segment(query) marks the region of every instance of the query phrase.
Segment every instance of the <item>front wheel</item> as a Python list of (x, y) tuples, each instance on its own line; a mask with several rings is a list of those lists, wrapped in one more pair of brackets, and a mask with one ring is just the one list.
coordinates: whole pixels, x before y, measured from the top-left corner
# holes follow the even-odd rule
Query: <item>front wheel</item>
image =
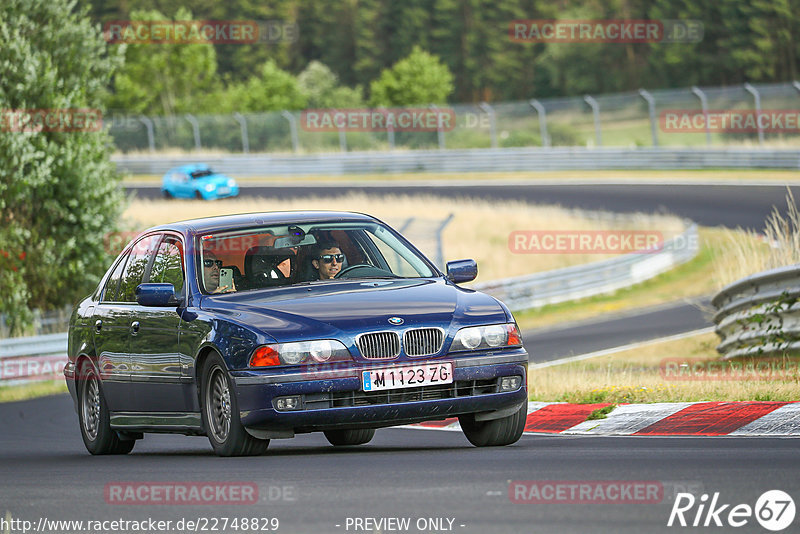
[(218, 456), (245, 456), (262, 454), (268, 447), (270, 441), (255, 438), (246, 432), (240, 421), (237, 401), (230, 378), (220, 356), (215, 354), (207, 359), (203, 367), (201, 386), (201, 400), (203, 424), (212, 447)]
[(335, 446), (348, 446), (366, 444), (374, 437), (375, 429), (353, 429), (349, 430), (334, 430), (324, 431), (324, 434), (329, 443)]
[(524, 430), (527, 416), (527, 401), (520, 408), (517, 412), (507, 417), (486, 421), (475, 421), (474, 414), (470, 414), (459, 416), (459, 423), (469, 442), (478, 447), (491, 446), (502, 446), (512, 444), (519, 440)]
[(110, 426), (110, 418), (108, 408), (103, 393), (99, 377), (92, 364), (86, 363), (79, 374), (79, 421), (82, 437), (87, 450), (93, 455), (116, 454), (127, 454), (134, 448), (135, 440), (122, 440), (117, 433)]

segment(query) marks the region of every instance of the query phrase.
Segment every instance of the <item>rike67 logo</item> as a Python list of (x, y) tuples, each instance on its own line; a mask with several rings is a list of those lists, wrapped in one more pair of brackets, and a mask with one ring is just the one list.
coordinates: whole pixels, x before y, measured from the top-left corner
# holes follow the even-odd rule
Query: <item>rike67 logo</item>
[(667, 526), (696, 527), (722, 526), (738, 528), (751, 523), (753, 517), (764, 528), (770, 531), (782, 531), (791, 525), (794, 520), (796, 511), (795, 504), (791, 496), (780, 490), (771, 490), (762, 494), (757, 500), (754, 507), (744, 503), (735, 505), (720, 502), (720, 492), (715, 492), (709, 501), (709, 494), (702, 494), (698, 500), (692, 493), (679, 493), (676, 498), (670, 514)]

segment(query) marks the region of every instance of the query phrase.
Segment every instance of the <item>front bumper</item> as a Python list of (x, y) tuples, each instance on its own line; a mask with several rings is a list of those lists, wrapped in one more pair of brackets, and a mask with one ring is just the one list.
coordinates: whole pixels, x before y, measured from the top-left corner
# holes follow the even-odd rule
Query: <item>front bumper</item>
[[(231, 373), (236, 385), (237, 398), (241, 421), (248, 428), (274, 431), (305, 432), (343, 428), (373, 428), (442, 419), (468, 413), (490, 412), (512, 408), (527, 401), (527, 352), (523, 348), (506, 351), (416, 362), (421, 363), (450, 361), (454, 364), (452, 384), (368, 392), (362, 391), (361, 370), (408, 365), (412, 362), (399, 362), (376, 364), (349, 363), (346, 369), (303, 370), (284, 374), (274, 374), (263, 371), (236, 371)], [(278, 410), (274, 404), (276, 397), (299, 396), (301, 405), (296, 410)], [(521, 386), (514, 391), (500, 391), (500, 378), (521, 376)]]

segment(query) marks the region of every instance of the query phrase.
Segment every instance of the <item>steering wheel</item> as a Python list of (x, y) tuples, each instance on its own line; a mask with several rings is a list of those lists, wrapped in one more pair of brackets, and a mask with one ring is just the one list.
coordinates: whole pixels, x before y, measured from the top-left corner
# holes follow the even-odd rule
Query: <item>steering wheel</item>
[(336, 278), (342, 278), (345, 274), (349, 273), (358, 268), (365, 268), (363, 267), (371, 268), (375, 268), (374, 266), (367, 264), (355, 264), (348, 267), (342, 270), (333, 277)]

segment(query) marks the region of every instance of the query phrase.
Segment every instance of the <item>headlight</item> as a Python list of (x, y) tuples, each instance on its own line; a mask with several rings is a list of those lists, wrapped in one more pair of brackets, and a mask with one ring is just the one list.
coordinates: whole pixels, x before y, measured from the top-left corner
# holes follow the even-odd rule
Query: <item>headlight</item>
[(204, 188), (207, 192), (211, 192), (215, 190), (215, 185), (213, 184), (207, 184)]
[(259, 347), (254, 351), (250, 359), (250, 367), (264, 367), (282, 365), (312, 364), (346, 360), (352, 360), (349, 352), (343, 344), (336, 340), (316, 340), (310, 341), (272, 344)]
[(236, 184), (235, 180), (231, 179), (228, 179), (227, 184), (228, 187), (232, 187), (231, 188), (236, 186)]
[(522, 344), (518, 328), (514, 323), (464, 328), (458, 331), (450, 348), (450, 352), (502, 347), (519, 346)]

